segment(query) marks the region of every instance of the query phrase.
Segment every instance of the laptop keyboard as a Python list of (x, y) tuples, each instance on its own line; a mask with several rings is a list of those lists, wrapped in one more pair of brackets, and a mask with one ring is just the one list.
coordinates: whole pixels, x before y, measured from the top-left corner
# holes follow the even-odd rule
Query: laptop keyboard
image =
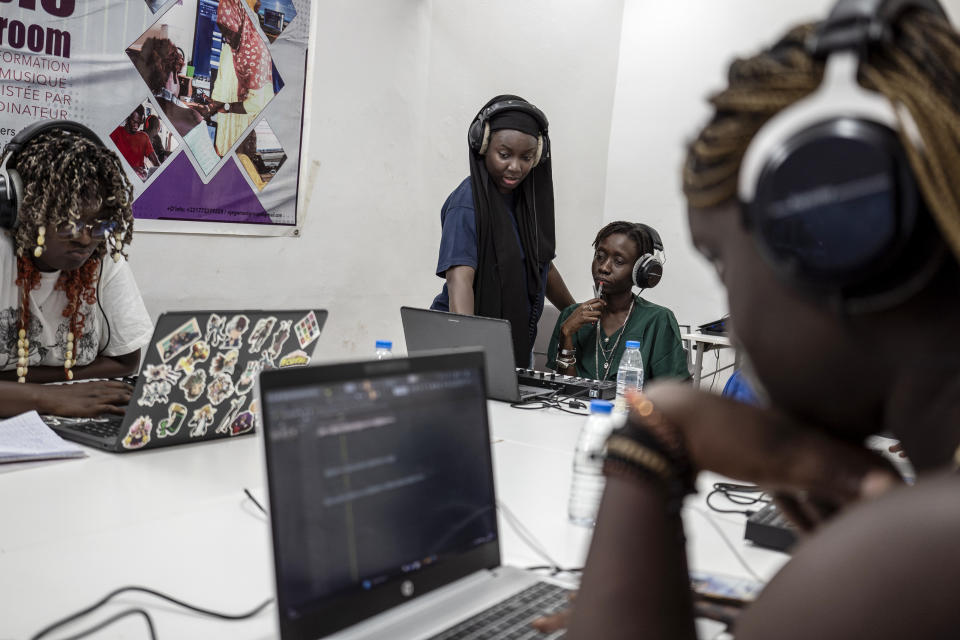
[(565, 631), (558, 631), (548, 635), (542, 634), (531, 627), (531, 622), (541, 616), (563, 608), (568, 602), (568, 590), (546, 582), (538, 582), (530, 587), (500, 602), (468, 619), (429, 638), (428, 640), (508, 640), (523, 639), (552, 640), (564, 637)]
[(87, 422), (70, 424), (69, 427), (74, 431), (88, 434), (100, 437), (115, 438), (118, 434), (123, 420), (123, 416), (113, 416), (107, 421)]

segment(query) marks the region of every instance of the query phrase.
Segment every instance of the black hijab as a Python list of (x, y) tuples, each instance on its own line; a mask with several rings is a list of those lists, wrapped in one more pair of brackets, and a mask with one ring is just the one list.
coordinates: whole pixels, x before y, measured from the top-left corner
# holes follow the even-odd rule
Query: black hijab
[[(513, 129), (535, 136), (542, 136), (543, 146), (540, 161), (511, 194), (522, 250), (517, 245), (507, 203), (488, 174), (483, 156), (471, 148), (469, 153), (478, 245), (478, 265), (474, 283), (475, 314), (483, 316), (508, 319), (511, 323), (515, 360), (518, 367), (528, 367), (536, 324), (539, 318), (539, 294), (544, 285), (542, 278), (543, 266), (552, 259), (555, 248), (554, 205), (550, 144), (547, 128), (541, 126), (531, 114), (516, 110), (505, 110), (493, 116), (489, 121), (491, 132), (502, 129)], [(481, 111), (493, 104), (509, 100), (527, 102), (515, 95), (500, 95), (490, 100)]]

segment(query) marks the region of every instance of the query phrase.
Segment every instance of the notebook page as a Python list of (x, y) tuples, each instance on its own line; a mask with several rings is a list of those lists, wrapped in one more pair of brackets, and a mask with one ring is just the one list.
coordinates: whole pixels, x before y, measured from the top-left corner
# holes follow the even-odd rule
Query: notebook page
[(0, 420), (0, 463), (27, 460), (80, 457), (87, 455), (81, 447), (64, 440), (47, 426), (35, 411), (30, 411), (5, 420)]

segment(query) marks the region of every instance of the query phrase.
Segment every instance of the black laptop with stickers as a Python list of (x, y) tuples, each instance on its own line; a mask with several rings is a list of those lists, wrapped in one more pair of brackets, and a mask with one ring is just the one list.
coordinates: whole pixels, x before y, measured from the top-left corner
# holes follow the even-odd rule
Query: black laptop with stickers
[(63, 438), (116, 452), (124, 452), (250, 434), (259, 422), (259, 412), (253, 388), (260, 371), (308, 365), (311, 360), (316, 343), (327, 317), (327, 311), (316, 309), (294, 310), (218, 311), (185, 311), (164, 313), (158, 319), (151, 342), (144, 350), (140, 372), (124, 415), (107, 415), (93, 419), (43, 416), (44, 421)]

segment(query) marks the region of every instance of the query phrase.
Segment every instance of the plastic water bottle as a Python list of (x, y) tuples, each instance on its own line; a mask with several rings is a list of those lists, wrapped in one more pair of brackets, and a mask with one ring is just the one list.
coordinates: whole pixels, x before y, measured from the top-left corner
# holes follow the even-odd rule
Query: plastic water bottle
[(392, 350), (392, 341), (381, 340), (377, 340), (375, 344), (376, 349), (375, 354), (376, 359), (380, 360), (392, 358), (393, 357)]
[(638, 391), (642, 389), (644, 380), (644, 374), (642, 358), (640, 350), (640, 342), (630, 340), (625, 343), (626, 348), (620, 362), (617, 374), (617, 381), (614, 413), (622, 418), (627, 412), (626, 394), (630, 390)]
[(613, 428), (611, 413), (613, 406), (609, 401), (595, 399), (590, 402), (590, 414), (581, 430), (574, 456), (572, 481), (570, 490), (568, 510), (569, 520), (575, 524), (592, 527), (595, 523), (605, 483), (602, 471), (603, 461), (602, 457), (606, 440)]

